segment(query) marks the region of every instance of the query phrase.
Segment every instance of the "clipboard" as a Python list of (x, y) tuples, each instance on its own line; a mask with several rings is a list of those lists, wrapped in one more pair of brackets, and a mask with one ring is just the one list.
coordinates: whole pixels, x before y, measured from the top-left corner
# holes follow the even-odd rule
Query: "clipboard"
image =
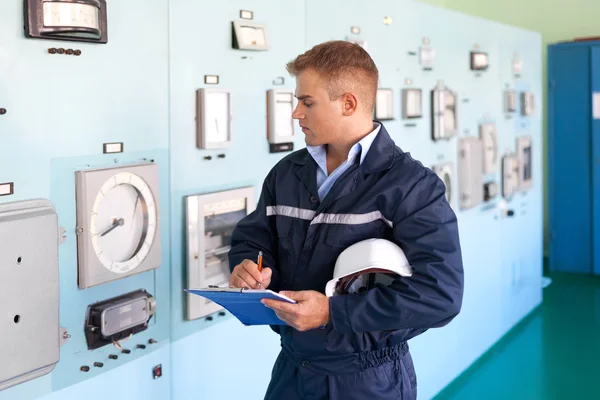
[(283, 301), (293, 304), (297, 302), (288, 297), (267, 289), (227, 288), (229, 287), (208, 287), (210, 288), (192, 289), (184, 289), (184, 291), (206, 298), (218, 304), (230, 312), (241, 322), (246, 326), (257, 325), (288, 325), (276, 316), (275, 311), (261, 303), (261, 299), (271, 299)]

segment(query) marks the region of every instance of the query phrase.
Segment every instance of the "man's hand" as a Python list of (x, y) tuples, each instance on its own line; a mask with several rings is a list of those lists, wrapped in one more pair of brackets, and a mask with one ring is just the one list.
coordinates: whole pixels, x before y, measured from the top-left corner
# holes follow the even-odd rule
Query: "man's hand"
[(264, 268), (259, 272), (257, 264), (250, 260), (246, 259), (234, 268), (230, 277), (229, 284), (230, 287), (242, 288), (245, 287), (253, 289), (257, 289), (260, 281), (260, 288), (265, 289), (268, 287), (271, 281), (272, 271), (270, 268)]
[(294, 305), (283, 301), (267, 299), (261, 301), (266, 306), (273, 309), (278, 317), (292, 327), (300, 331), (304, 331), (320, 327), (327, 324), (330, 318), (329, 309), (329, 298), (320, 292), (314, 291), (282, 291), (279, 293), (297, 301)]

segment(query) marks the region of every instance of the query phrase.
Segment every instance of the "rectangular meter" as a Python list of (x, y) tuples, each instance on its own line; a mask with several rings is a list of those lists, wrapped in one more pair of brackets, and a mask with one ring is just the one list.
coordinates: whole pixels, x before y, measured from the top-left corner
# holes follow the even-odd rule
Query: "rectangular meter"
[(247, 20), (238, 20), (232, 22), (232, 49), (247, 50), (265, 51), (270, 49), (267, 29), (266, 25)]
[(381, 88), (377, 90), (376, 96), (375, 113), (374, 119), (379, 121), (390, 120), (394, 119), (393, 104), (393, 90)]
[[(228, 255), (231, 237), (233, 230), (239, 221), (255, 209), (254, 190), (253, 186), (219, 192), (186, 197), (187, 255), (187, 289), (194, 289), (205, 288), (210, 285), (217, 286), (228, 286), (230, 274)], [(188, 293), (186, 319), (193, 320), (207, 316), (222, 309), (219, 305), (199, 296)]]
[(232, 142), (232, 136), (231, 121), (232, 117), (231, 110), (231, 95), (229, 90), (221, 89), (214, 89), (202, 88), (197, 91), (197, 111), (196, 115), (197, 129), (197, 146), (201, 149), (217, 149), (230, 147)]
[(402, 115), (403, 119), (407, 119), (422, 118), (422, 90), (414, 88), (406, 88), (402, 90)]
[(494, 173), (497, 171), (498, 149), (496, 126), (492, 123), (485, 123), (480, 125), (479, 132), (480, 138), (482, 142), (484, 154), (483, 155), (484, 159), (483, 166), (483, 173), (486, 174)]
[(460, 196), (459, 201), (461, 209), (466, 209), (474, 207), (482, 203), (484, 194), (482, 169), (483, 157), (483, 149), (481, 139), (474, 137), (467, 137), (459, 139), (459, 155), (458, 160), (459, 174)]
[(514, 154), (507, 154), (503, 157), (502, 168), (502, 196), (506, 199), (510, 199), (513, 195), (519, 188), (519, 161), (518, 157)]
[(516, 104), (517, 100), (517, 96), (516, 91), (512, 90), (506, 90), (504, 93), (504, 112), (507, 113), (511, 113), (515, 112), (517, 107)]
[(529, 92), (522, 92), (521, 95), (521, 114), (524, 116), (529, 116), (533, 114), (535, 110), (534, 94)]
[(525, 190), (532, 188), (532, 138), (529, 136), (525, 136), (517, 138), (517, 155), (519, 159), (519, 190)]
[(436, 88), (432, 92), (431, 100), (432, 98), (432, 139), (435, 141), (442, 139), (448, 139), (456, 136), (457, 130), (457, 115), (456, 111), (457, 97), (455, 93), (446, 87), (442, 81), (438, 81)]
[(144, 290), (140, 290), (89, 305), (87, 312), (85, 326), (85, 331), (88, 347), (88, 349), (92, 350), (125, 338), (129, 336), (146, 330), (150, 319), (155, 314), (156, 308), (156, 302), (153, 296), (152, 296)]
[(292, 91), (286, 90), (278, 90), (272, 89), (267, 91), (267, 138), (270, 145), (270, 152), (275, 153), (273, 152), (289, 151), (293, 150), (293, 143), (296, 137), (296, 123), (292, 117), (297, 102)]

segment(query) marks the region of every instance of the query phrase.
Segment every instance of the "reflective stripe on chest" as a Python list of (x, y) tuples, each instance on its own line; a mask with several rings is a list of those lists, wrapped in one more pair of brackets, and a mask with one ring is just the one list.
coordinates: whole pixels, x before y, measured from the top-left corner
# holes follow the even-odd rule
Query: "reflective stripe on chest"
[(369, 223), (378, 220), (384, 221), (389, 227), (393, 228), (393, 222), (385, 218), (380, 211), (374, 211), (366, 213), (356, 214), (328, 213), (324, 213), (317, 215), (315, 211), (307, 209), (303, 209), (295, 207), (278, 205), (279, 206), (266, 206), (266, 216), (283, 216), (311, 221), (310, 225), (317, 224), (329, 224), (352, 225), (357, 225)]

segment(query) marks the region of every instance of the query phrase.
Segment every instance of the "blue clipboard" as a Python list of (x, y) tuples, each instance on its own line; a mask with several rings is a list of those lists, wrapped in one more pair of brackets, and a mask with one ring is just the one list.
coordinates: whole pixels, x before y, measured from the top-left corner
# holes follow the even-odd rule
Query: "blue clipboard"
[(193, 289), (184, 289), (185, 291), (208, 299), (218, 304), (233, 314), (239, 321), (248, 326), (253, 325), (287, 325), (285, 322), (278, 318), (274, 311), (261, 303), (261, 299), (271, 299), (283, 301), (294, 304), (296, 301), (270, 290), (265, 290), (238, 288), (221, 288), (209, 287), (211, 288)]

